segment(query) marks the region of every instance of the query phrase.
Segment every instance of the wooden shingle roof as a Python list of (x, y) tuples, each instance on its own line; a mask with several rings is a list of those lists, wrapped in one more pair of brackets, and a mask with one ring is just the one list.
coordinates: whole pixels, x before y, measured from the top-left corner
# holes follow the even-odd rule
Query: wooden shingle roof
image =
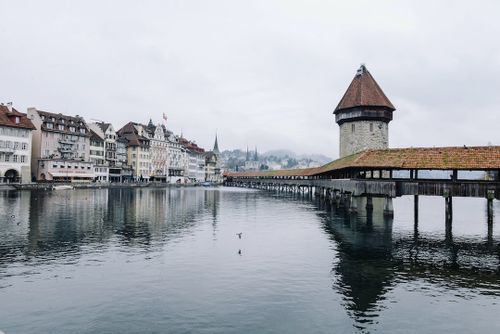
[(404, 148), (369, 150), (364, 151), (339, 159), (333, 161), (323, 166), (315, 168), (288, 170), (236, 172), (229, 172), (225, 175), (236, 177), (240, 176), (251, 177), (300, 176), (313, 176), (342, 170), (343, 169), (413, 169), (436, 170), (496, 170), (500, 169), (500, 146), (464, 147), (411, 148)]

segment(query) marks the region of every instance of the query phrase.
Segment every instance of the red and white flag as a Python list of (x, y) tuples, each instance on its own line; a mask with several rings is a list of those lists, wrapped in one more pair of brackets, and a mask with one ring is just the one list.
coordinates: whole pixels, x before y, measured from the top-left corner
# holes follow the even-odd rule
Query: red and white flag
[(167, 116), (164, 112), (163, 114), (163, 118), (166, 122), (167, 120)]

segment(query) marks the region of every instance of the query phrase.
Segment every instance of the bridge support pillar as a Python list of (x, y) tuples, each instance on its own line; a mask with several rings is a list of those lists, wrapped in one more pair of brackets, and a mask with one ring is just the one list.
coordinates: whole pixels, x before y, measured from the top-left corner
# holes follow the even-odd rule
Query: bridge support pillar
[(372, 196), (367, 196), (366, 205), (366, 209), (367, 211), (372, 210), (373, 210), (373, 200)]
[(447, 242), (451, 242), (452, 240), (452, 220), (453, 216), (452, 203), (452, 196), (448, 193), (450, 192), (445, 192), (444, 196), (445, 200), (445, 238)]
[(384, 207), (383, 212), (384, 216), (386, 216), (393, 217), (394, 215), (393, 202), (392, 197), (387, 196), (387, 197), (384, 198)]
[(488, 225), (493, 224), (493, 207), (494, 191), (492, 190), (488, 190), (487, 195), (487, 217)]
[(452, 221), (453, 216), (452, 203), (452, 196), (447, 195), (446, 197), (445, 195), (445, 219), (447, 223), (451, 223)]
[(349, 211), (351, 213), (357, 213), (358, 211), (358, 201), (357, 197), (356, 197), (351, 194), (350, 196), (350, 200)]
[(419, 197), (418, 195), (414, 195), (414, 224), (417, 225), (418, 225), (419, 209)]

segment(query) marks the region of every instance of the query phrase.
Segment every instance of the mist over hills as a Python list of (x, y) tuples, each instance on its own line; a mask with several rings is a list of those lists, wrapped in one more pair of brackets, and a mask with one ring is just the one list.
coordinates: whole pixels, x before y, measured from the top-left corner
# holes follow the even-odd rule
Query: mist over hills
[(290, 150), (284, 149), (272, 150), (262, 153), (256, 152), (255, 150), (249, 151), (238, 149), (226, 150), (221, 153), (224, 164), (228, 170), (248, 170), (250, 169), (269, 170), (299, 168), (315, 167), (323, 165), (333, 160), (334, 159), (321, 154), (297, 154)]

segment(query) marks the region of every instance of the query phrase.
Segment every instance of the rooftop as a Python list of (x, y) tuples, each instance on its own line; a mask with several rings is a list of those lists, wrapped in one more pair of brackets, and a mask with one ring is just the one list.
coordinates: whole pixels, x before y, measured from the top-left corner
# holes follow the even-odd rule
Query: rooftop
[(358, 107), (381, 107), (389, 109), (393, 111), (395, 108), (388, 98), (386, 96), (376, 81), (364, 65), (361, 65), (347, 90), (334, 111), (335, 114), (342, 110)]
[(496, 170), (500, 169), (500, 146), (490, 146), (468, 147), (465, 146), (461, 147), (414, 148), (403, 148), (368, 150), (361, 152), (335, 160), (321, 167), (289, 170), (280, 170), (260, 172), (256, 171), (248, 172), (230, 172), (225, 175), (236, 177), (241, 176), (251, 177), (298, 176), (310, 176), (323, 174), (331, 172), (339, 171), (343, 169), (411, 169), (434, 170)]
[[(10, 111), (8, 106), (4, 105), (0, 105), (0, 126), (4, 126), (34, 130), (36, 129), (30, 119), (28, 119), (26, 114), (18, 112), (17, 110), (13, 108)], [(16, 123), (14, 117), (19, 117), (19, 123)]]

